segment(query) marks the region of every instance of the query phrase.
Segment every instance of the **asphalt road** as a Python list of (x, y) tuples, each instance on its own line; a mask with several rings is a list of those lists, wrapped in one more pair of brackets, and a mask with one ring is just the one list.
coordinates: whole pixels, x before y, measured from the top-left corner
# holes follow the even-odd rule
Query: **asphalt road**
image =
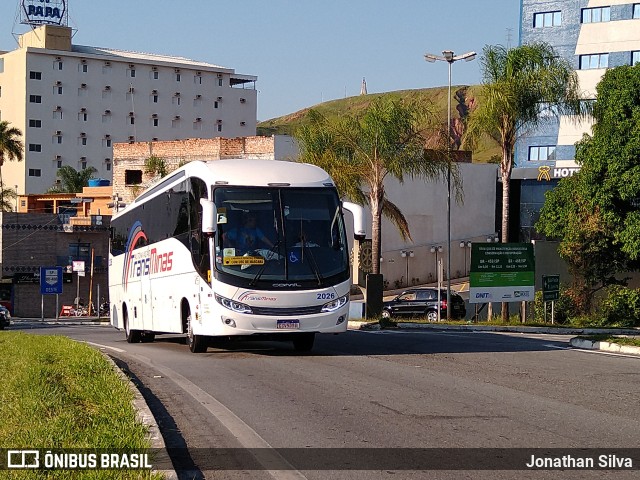
[[(112, 357), (138, 383), (159, 424), (168, 447), (185, 450), (177, 461), (182, 478), (347, 479), (398, 478), (637, 478), (640, 459), (635, 450), (634, 471), (528, 470), (522, 463), (543, 450), (552, 455), (566, 453), (564, 449), (584, 449), (583, 458), (609, 453), (606, 449), (640, 448), (640, 358), (571, 349), (564, 336), (458, 332), (352, 331), (340, 336), (318, 336), (313, 353), (298, 355), (287, 342), (237, 342), (212, 348), (203, 354), (191, 354), (180, 337), (160, 337), (151, 344), (126, 344), (123, 333), (106, 326), (46, 326), (35, 323), (19, 323), (11, 327), (35, 333), (60, 334), (91, 343)], [(450, 470), (430, 469), (444, 465)]]

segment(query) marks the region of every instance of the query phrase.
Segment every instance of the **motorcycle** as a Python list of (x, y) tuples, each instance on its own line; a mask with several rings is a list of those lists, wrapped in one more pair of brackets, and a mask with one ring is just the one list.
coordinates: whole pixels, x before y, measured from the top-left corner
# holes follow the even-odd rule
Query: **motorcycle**
[(109, 302), (104, 302), (100, 305), (99, 310), (99, 316), (101, 317), (105, 316), (109, 316), (110, 312), (110, 306)]

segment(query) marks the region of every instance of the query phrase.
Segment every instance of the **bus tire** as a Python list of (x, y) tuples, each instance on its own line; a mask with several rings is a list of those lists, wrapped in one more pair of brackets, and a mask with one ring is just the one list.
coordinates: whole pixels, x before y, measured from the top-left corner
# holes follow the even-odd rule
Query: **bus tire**
[(141, 332), (138, 330), (130, 330), (129, 325), (128, 313), (125, 306), (123, 310), (123, 318), (127, 343), (136, 343), (140, 342), (141, 338)]
[(187, 322), (188, 326), (187, 329), (187, 344), (189, 348), (192, 353), (202, 353), (206, 352), (207, 348), (207, 340), (205, 336), (193, 334), (191, 322), (191, 314), (187, 318)]
[(293, 344), (295, 351), (300, 352), (307, 352), (312, 350), (314, 343), (315, 337), (315, 333), (304, 333), (296, 335), (293, 340)]

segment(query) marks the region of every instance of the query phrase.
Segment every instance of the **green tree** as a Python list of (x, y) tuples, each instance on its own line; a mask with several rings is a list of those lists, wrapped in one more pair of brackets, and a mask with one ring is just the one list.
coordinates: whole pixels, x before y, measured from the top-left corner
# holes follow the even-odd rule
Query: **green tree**
[(372, 217), (372, 245), (373, 273), (380, 273), (381, 229), (381, 218), (383, 214), (396, 226), (404, 239), (411, 239), (410, 230), (406, 219), (398, 207), (386, 197), (384, 183), (388, 175), (402, 182), (406, 176), (432, 179), (446, 176), (447, 166), (446, 155), (428, 155), (425, 150), (425, 140), (419, 127), (427, 116), (427, 110), (415, 104), (410, 104), (388, 98), (378, 98), (372, 102), (366, 110), (357, 115), (328, 118), (313, 110), (308, 112), (308, 123), (298, 129), (295, 134), (301, 148), (300, 161), (317, 165), (326, 170), (335, 182), (340, 194), (359, 204), (369, 206)]
[(77, 171), (72, 167), (67, 165), (57, 169), (57, 175), (61, 181), (61, 185), (49, 189), (49, 193), (78, 193), (82, 192), (83, 187), (87, 187), (89, 179), (98, 171), (94, 167), (90, 166), (84, 169)]
[[(498, 143), (501, 149), (500, 170), (502, 182), (502, 199), (501, 238), (502, 242), (508, 242), (510, 180), (514, 162), (514, 150), (517, 140), (540, 125), (547, 117), (539, 115), (543, 105), (551, 107), (554, 112), (573, 115), (578, 120), (588, 113), (588, 104), (582, 102), (577, 76), (571, 65), (565, 60), (558, 57), (552, 47), (543, 43), (533, 43), (510, 49), (500, 46), (488, 46), (484, 48), (482, 62), (483, 81), (477, 108), (472, 111), (467, 122), (466, 142), (470, 145), (487, 135)], [(508, 312), (507, 303), (502, 303), (502, 321), (508, 321)]]
[(0, 121), (0, 198), (2, 202), (2, 207), (3, 211), (7, 211), (4, 209), (5, 205), (4, 205), (6, 198), (4, 194), (4, 185), (2, 177), (2, 169), (5, 159), (21, 161), (23, 157), (23, 144), (18, 138), (22, 136), (22, 132), (18, 129), (14, 127), (10, 127), (8, 121)]
[(559, 253), (567, 262), (574, 277), (572, 292), (581, 311), (586, 314), (591, 308), (594, 292), (608, 285), (622, 283), (613, 275), (637, 268), (640, 263), (640, 146), (640, 65), (624, 66), (608, 70), (597, 87), (597, 98), (593, 110), (595, 122), (591, 136), (586, 135), (576, 145), (576, 162), (583, 168), (571, 177), (560, 181), (558, 187), (547, 193), (536, 228), (548, 237), (560, 239)]

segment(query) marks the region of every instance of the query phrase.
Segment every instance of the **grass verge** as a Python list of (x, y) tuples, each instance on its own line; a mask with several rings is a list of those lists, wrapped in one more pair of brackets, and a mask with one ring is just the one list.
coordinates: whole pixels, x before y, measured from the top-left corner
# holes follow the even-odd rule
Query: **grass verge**
[[(151, 447), (147, 438), (147, 428), (136, 419), (136, 412), (133, 406), (133, 393), (101, 353), (85, 345), (60, 336), (29, 335), (22, 332), (0, 332), (0, 448), (65, 449), (143, 449)], [(78, 478), (89, 479), (131, 479), (148, 478), (161, 479), (161, 475), (143, 471), (91, 470), (77, 471), (49, 470), (45, 472), (36, 470), (5, 471), (6, 478), (25, 479), (39, 478), (56, 479)]]

